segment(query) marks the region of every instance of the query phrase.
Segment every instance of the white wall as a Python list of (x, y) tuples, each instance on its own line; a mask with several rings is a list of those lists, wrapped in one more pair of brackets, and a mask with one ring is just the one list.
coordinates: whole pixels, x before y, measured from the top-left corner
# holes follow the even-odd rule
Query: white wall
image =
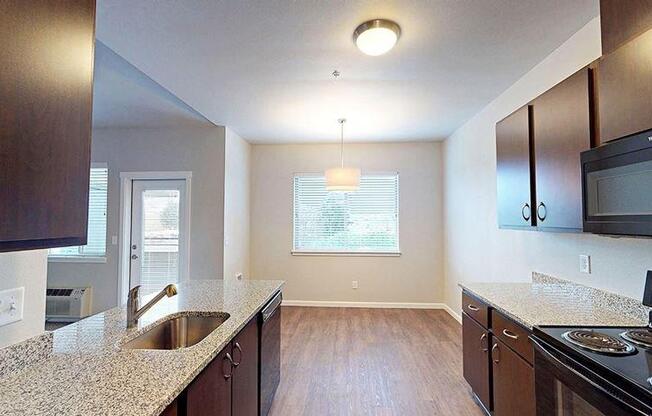
[[(397, 171), (400, 175), (400, 245), (402, 257), (354, 257), (292, 256), (292, 220), (293, 200), (292, 179), (294, 173), (318, 172), (337, 164), (339, 160), (339, 145), (254, 145), (252, 155), (251, 234), (251, 268), (253, 278), (276, 278), (286, 280), (284, 295), (287, 300), (426, 303), (441, 302), (443, 286), (442, 204), (440, 143), (362, 144), (346, 145), (345, 158), (348, 165), (361, 167), (363, 171)], [(359, 280), (359, 290), (351, 289), (352, 280)]]
[(0, 291), (7, 289), (19, 287), (25, 287), (25, 298), (23, 320), (4, 326), (0, 328), (0, 348), (23, 340), (44, 332), (45, 314), (45, 297), (47, 264), (46, 259), (47, 251), (43, 250), (9, 253), (0, 254)]
[(194, 279), (220, 278), (223, 270), (224, 166), (224, 127), (186, 127), (176, 129), (172, 128), (150, 129), (139, 128), (129, 129), (97, 129), (93, 131), (92, 160), (96, 162), (107, 162), (109, 171), (107, 247), (107, 264), (48, 263), (48, 285), (93, 286), (93, 309), (95, 313), (117, 305), (118, 272), (119, 268), (118, 259), (119, 246), (111, 244), (111, 236), (119, 234), (120, 204), (120, 172), (131, 171), (192, 171), (190, 259), (190, 277)]
[[(617, 239), (593, 235), (503, 230), (498, 229), (496, 215), (496, 174), (495, 123), (557, 83), (599, 57), (601, 53), (599, 19), (596, 18), (535, 67), (445, 141), (443, 153), (444, 165), (444, 210), (446, 261), (445, 268), (447, 305), (460, 309), (460, 292), (456, 284), (461, 281), (529, 281), (532, 270), (550, 274), (637, 298), (641, 298), (646, 270), (652, 269), (652, 240), (625, 238)], [(579, 273), (579, 253), (592, 255), (592, 275)]]
[(224, 279), (234, 279), (237, 273), (243, 273), (244, 277), (249, 277), (250, 229), (250, 182), (251, 160), (251, 145), (236, 134), (233, 130), (226, 127), (225, 146), (224, 206)]

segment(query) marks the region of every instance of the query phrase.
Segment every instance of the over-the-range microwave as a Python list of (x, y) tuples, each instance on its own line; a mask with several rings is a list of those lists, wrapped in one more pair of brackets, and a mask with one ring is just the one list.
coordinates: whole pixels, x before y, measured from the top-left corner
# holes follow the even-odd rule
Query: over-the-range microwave
[(581, 153), (583, 197), (583, 228), (585, 232), (618, 235), (652, 236), (652, 129), (648, 131), (614, 141)]

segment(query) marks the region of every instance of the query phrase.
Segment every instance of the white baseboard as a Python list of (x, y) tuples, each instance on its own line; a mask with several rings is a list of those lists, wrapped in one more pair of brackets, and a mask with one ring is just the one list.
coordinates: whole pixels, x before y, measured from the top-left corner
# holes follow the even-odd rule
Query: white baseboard
[(444, 310), (460, 323), (461, 323), (461, 316), (457, 314), (447, 305), (443, 303), (407, 303), (385, 302), (361, 302), (339, 301), (314, 301), (292, 300), (283, 299), (282, 306), (320, 307), (358, 308), (375, 308), (398, 309), (439, 309)]
[(443, 309), (457, 321), (461, 324), (462, 324), (462, 316), (454, 311), (451, 307), (444, 303), (443, 305)]

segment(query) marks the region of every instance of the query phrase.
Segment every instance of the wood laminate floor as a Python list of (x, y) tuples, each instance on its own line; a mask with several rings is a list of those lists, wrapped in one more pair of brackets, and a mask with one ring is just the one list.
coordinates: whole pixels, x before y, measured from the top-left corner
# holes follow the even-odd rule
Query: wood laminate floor
[(432, 415), (462, 415), (483, 416), (482, 412), (473, 400), (471, 391), (462, 376), (462, 364), (461, 325), (442, 310), (372, 309), (283, 307), (281, 361), (281, 381), (269, 416), (321, 415), (399, 415), (403, 416)]

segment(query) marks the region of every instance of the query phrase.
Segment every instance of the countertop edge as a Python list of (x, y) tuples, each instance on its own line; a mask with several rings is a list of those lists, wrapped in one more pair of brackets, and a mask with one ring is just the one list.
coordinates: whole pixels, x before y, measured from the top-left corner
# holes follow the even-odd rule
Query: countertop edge
[(462, 290), (467, 292), (485, 303), (489, 305), (494, 309), (498, 311), (514, 321), (518, 323), (526, 328), (531, 331), (533, 330), (535, 326), (542, 326), (539, 324), (533, 324), (525, 320), (501, 306), (483, 296), (461, 283), (457, 284)]

